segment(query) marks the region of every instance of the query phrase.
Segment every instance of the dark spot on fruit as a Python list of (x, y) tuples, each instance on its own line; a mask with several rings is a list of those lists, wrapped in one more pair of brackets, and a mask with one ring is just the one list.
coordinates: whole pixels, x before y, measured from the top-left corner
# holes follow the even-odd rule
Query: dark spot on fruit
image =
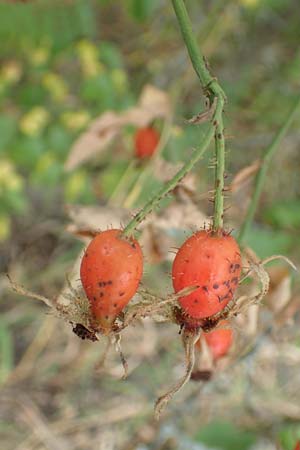
[(235, 277), (231, 279), (231, 282), (236, 285), (237, 283), (238, 285), (238, 279), (239, 278)]
[(112, 280), (110, 280), (106, 283), (109, 285), (112, 285), (113, 284)]
[(102, 282), (98, 282), (99, 287), (105, 286), (106, 285)]
[(88, 253), (87, 253), (83, 256), (88, 257)]
[(108, 314), (107, 316), (106, 314), (105, 319), (108, 320), (109, 318)]
[(189, 260), (187, 259), (185, 259), (184, 262), (189, 263)]
[(95, 301), (98, 299), (94, 296), (93, 299)]
[(229, 271), (230, 269), (230, 273), (233, 273), (235, 270), (235, 265), (231, 263), (230, 266)]
[(125, 295), (125, 292), (119, 292), (119, 296), (121, 297)]
[(208, 253), (207, 252), (205, 256), (209, 259), (210, 259), (211, 255)]
[(136, 247), (135, 243), (131, 243), (131, 247), (134, 249), (136, 249)]
[(194, 299), (194, 303), (196, 304), (200, 302), (199, 301), (198, 299)]
[(208, 287), (206, 286), (202, 286), (202, 289), (206, 292), (208, 292)]
[(117, 307), (117, 303), (115, 303), (113, 305), (115, 309)]
[(235, 270), (238, 270), (240, 268), (240, 264), (235, 264), (234, 268), (235, 266)]
[(220, 288), (219, 287), (219, 284), (215, 283), (214, 285), (213, 283), (213, 288), (216, 289)]
[(228, 280), (226, 281), (224, 281), (223, 284), (224, 285), (229, 288), (230, 286), (230, 281)]
[(102, 293), (101, 291), (99, 294), (100, 297), (103, 297), (104, 295), (103, 291)]

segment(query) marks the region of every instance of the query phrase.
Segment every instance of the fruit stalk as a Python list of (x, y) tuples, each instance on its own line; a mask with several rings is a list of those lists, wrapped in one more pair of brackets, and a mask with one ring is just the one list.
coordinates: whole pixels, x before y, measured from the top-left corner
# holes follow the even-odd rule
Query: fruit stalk
[(224, 182), (225, 160), (225, 142), (223, 130), (223, 116), (222, 118), (224, 104), (226, 100), (226, 95), (216, 79), (211, 74), (208, 69), (206, 60), (199, 49), (185, 5), (183, 0), (172, 0), (173, 7), (181, 30), (182, 35), (188, 51), (191, 61), (200, 81), (204, 93), (209, 99), (210, 107), (216, 100), (216, 109), (213, 122), (215, 129), (215, 151), (216, 157), (215, 180), (214, 205), (213, 229), (216, 233), (223, 228), (224, 203)]
[(157, 206), (163, 197), (173, 190), (180, 181), (193, 167), (199, 160), (207, 148), (214, 135), (216, 140), (216, 155), (217, 159), (216, 170), (216, 180), (222, 180), (219, 182), (216, 181), (215, 200), (215, 206), (213, 226), (214, 230), (218, 231), (222, 227), (223, 219), (223, 198), (224, 176), (224, 156), (225, 152), (222, 114), (224, 105), (226, 98), (225, 93), (215, 78), (210, 74), (205, 60), (198, 47), (186, 9), (183, 0), (172, 0), (173, 7), (190, 57), (194, 68), (199, 78), (204, 93), (209, 99), (210, 109), (215, 103), (216, 107), (212, 121), (213, 126), (209, 126), (207, 131), (201, 144), (192, 157), (179, 171), (144, 207), (129, 223), (123, 231), (123, 235), (127, 236), (133, 233), (138, 224), (142, 222), (147, 215)]
[(215, 137), (215, 152), (216, 156), (215, 179), (214, 202), (213, 229), (216, 233), (223, 228), (224, 204), (224, 185), (225, 163), (225, 142), (223, 128), (223, 119), (222, 115), (224, 102), (222, 98), (220, 98), (216, 110), (215, 118), (216, 122)]
[(207, 63), (204, 57), (201, 53), (198, 46), (186, 8), (183, 0), (172, 0), (173, 7), (177, 18), (178, 23), (194, 69), (200, 81), (204, 93), (208, 92), (212, 103), (214, 97), (218, 97), (226, 99), (226, 95), (216, 79), (210, 73), (207, 66)]
[(189, 172), (198, 161), (204, 153), (212, 139), (214, 135), (214, 127), (209, 127), (199, 148), (194, 153), (189, 161), (176, 173), (174, 177), (161, 188), (158, 192), (133, 218), (128, 224), (123, 231), (123, 236), (128, 236), (133, 234), (134, 230), (154, 208), (157, 207), (163, 197), (165, 197), (168, 193), (172, 191), (185, 175)]
[(261, 162), (260, 168), (256, 176), (255, 181), (255, 186), (254, 190), (246, 215), (244, 222), (239, 232), (238, 237), (238, 242), (241, 244), (244, 240), (252, 224), (261, 194), (263, 187), (267, 171), (268, 171), (271, 161), (277, 150), (280, 142), (288, 130), (297, 113), (300, 109), (300, 95), (299, 95), (290, 111), (285, 120), (283, 124), (274, 137), (271, 143), (267, 148)]

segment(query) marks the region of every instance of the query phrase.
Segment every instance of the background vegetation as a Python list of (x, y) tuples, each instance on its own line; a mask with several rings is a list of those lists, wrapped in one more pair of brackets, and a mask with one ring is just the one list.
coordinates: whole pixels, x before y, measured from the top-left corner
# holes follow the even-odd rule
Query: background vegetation
[[(264, 338), (258, 356), (219, 374), (213, 382), (200, 387), (193, 384), (174, 403), (161, 423), (153, 423), (152, 403), (162, 386), (170, 383), (180, 368), (182, 354), (175, 330), (147, 323), (130, 331), (124, 344), (133, 371), (127, 381), (119, 381), (121, 370), (118, 358), (112, 354), (105, 370), (97, 374), (93, 368), (104, 347), (79, 341), (66, 326), (46, 314), (43, 306), (11, 294), (4, 274), (8, 271), (31, 289), (49, 296), (57, 296), (64, 283), (64, 274), (72, 266), (83, 244), (65, 229), (69, 219), (65, 205), (77, 216), (70, 205), (90, 205), (102, 207), (122, 207), (139, 208), (162, 183), (161, 176), (153, 176), (147, 167), (132, 164), (135, 126), (125, 125), (116, 139), (95, 157), (69, 170), (64, 167), (72, 145), (93, 119), (110, 110), (121, 112), (135, 106), (146, 83), (153, 85), (166, 93), (172, 106), (172, 118), (167, 126), (167, 138), (160, 157), (171, 166), (185, 161), (199, 141), (199, 127), (185, 124), (185, 120), (203, 109), (203, 98), (183, 44), (170, 3), (162, 0), (83, 1), (37, 0), (25, 3), (0, 2), (1, 69), (0, 74), (0, 235), (1, 255), (0, 382), (2, 386), (0, 414), (1, 448), (5, 449), (188, 449), (215, 448), (235, 450), (280, 448), (291, 450), (300, 436), (300, 384), (299, 285), (283, 270), (273, 271), (273, 285), (278, 300), (285, 294), (298, 305), (298, 312), (286, 319), (294, 328)], [(299, 89), (300, 63), (299, 6), (297, 0), (186, 0), (199, 42), (228, 97), (226, 119), (228, 185), (236, 174), (259, 158), (286, 116)], [(282, 253), (299, 263), (300, 237), (300, 137), (297, 118), (273, 161), (253, 227), (246, 241), (261, 257)], [(211, 156), (208, 152), (194, 173), (192, 192), (198, 193), (197, 208), (206, 216), (212, 214), (206, 193), (212, 188)], [(233, 196), (231, 209), (227, 212), (228, 225), (238, 228), (251, 192), (250, 177)], [(145, 281), (155, 290), (167, 286), (160, 274), (169, 270), (169, 263), (153, 264), (150, 257)], [(292, 290), (276, 291), (283, 279), (288, 279)], [(166, 126), (160, 117), (153, 123), (162, 133)], [(265, 353), (274, 356), (273, 366)], [(120, 178), (124, 182), (118, 192)]]

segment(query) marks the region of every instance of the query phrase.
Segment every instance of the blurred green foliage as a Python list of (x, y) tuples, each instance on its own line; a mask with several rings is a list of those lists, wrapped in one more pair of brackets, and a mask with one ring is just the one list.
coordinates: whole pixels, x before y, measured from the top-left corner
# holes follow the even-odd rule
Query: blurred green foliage
[(242, 430), (230, 423), (222, 422), (212, 422), (205, 426), (197, 432), (196, 440), (208, 446), (208, 448), (217, 448), (221, 450), (248, 450), (255, 442), (256, 438), (254, 434)]
[[(0, 193), (1, 197), (0, 218), (0, 240), (9, 236), (11, 214), (26, 213), (28, 206), (27, 191), (30, 187), (46, 192), (50, 195), (52, 191), (61, 190), (62, 202), (95, 202), (97, 197), (87, 170), (83, 168), (68, 174), (64, 173), (63, 165), (72, 143), (93, 117), (108, 109), (120, 110), (131, 104), (134, 99), (130, 91), (121, 53), (115, 45), (109, 42), (102, 41), (96, 45), (88, 37), (93, 35), (94, 21), (91, 4), (80, 0), (72, 3), (72, 7), (58, 2), (38, 2), (26, 5), (0, 5), (0, 34), (2, 42), (2, 67), (0, 73), (0, 94), (2, 106), (2, 112), (0, 116)], [(2, 26), (2, 22), (15, 24), (24, 34), (25, 38), (8, 27)]]
[[(0, 193), (1, 197), (0, 220), (0, 240), (8, 237), (10, 226), (10, 215), (29, 213), (28, 191), (34, 189), (44, 192), (48, 199), (58, 192), (61, 197), (61, 204), (68, 202), (94, 203), (112, 194), (118, 181), (125, 172), (131, 154), (125, 152), (113, 165), (109, 153), (101, 168), (101, 180), (85, 166), (68, 174), (64, 172), (63, 165), (73, 141), (92, 119), (108, 109), (122, 110), (134, 104), (145, 81), (163, 69), (161, 59), (154, 54), (144, 63), (141, 55), (129, 54), (127, 48), (124, 59), (122, 43), (105, 40), (106, 35), (114, 32), (114, 26), (104, 27), (106, 15), (111, 11), (118, 18), (117, 9), (121, 10), (120, 16), (130, 30), (140, 34), (140, 27), (153, 27), (155, 36), (155, 23), (163, 18), (167, 7), (161, 0), (125, 0), (114, 8), (108, 0), (73, 0), (69, 2), (38, 0), (28, 3), (0, 3), (0, 30), (2, 67), (0, 73), (0, 99), (2, 106), (0, 117)], [(231, 113), (242, 108), (244, 121), (260, 117), (258, 126), (262, 129), (279, 125), (293, 97), (293, 84), (297, 82), (300, 56), (279, 62), (267, 53), (267, 62), (258, 69), (253, 63), (240, 65), (238, 79), (222, 76), (222, 83), (230, 100)], [(223, 17), (224, 9), (232, 5), (230, 0), (225, 3), (215, 1), (209, 13), (205, 1), (196, 6), (192, 0), (187, 0), (187, 5), (198, 21), (201, 45), (208, 45), (213, 24), (218, 39), (219, 16), (223, 18), (222, 26), (231, 28), (229, 44), (232, 48), (232, 62), (234, 66), (235, 53), (239, 53), (234, 29), (242, 24), (253, 37), (253, 41), (247, 44), (246, 53), (259, 44), (252, 30), (256, 27), (272, 26), (269, 17), (289, 14), (293, 1), (267, 0), (241, 0), (231, 14)], [(186, 127), (184, 134), (181, 126), (174, 126), (163, 155), (168, 161), (177, 162), (189, 157), (188, 151), (183, 157), (183, 149), (191, 148), (198, 142), (203, 130), (193, 126)], [(299, 223), (299, 207), (292, 199), (290, 206), (275, 204), (263, 214), (263, 220), (275, 228), (296, 228)], [(203, 108), (200, 99), (180, 106), (179, 116), (190, 116)], [(272, 245), (280, 249), (290, 249), (290, 235), (277, 235)], [(211, 175), (205, 168), (210, 160), (207, 155), (198, 173), (204, 189)], [(289, 30), (295, 26), (292, 20), (287, 28), (280, 22), (279, 31), (287, 42), (294, 36)], [(158, 183), (151, 183), (150, 190), (139, 198), (140, 203), (159, 187)], [(133, 130), (125, 129), (124, 138), (130, 148)], [(221, 64), (226, 55), (221, 46), (217, 64)], [(228, 162), (233, 167), (239, 165), (239, 155)], [(134, 184), (140, 173), (133, 170), (131, 180)], [(134, 72), (128, 65), (128, 56), (133, 60)], [(262, 82), (263, 88), (253, 94), (257, 84)], [(169, 23), (160, 35), (165, 40)], [(254, 159), (247, 156), (240, 166)], [(202, 16), (198, 17), (199, 12), (207, 15), (204, 24)], [(278, 81), (284, 77), (287, 82), (284, 86)], [(269, 231), (263, 231), (263, 242), (267, 236)], [(171, 34), (176, 32), (176, 40), (180, 38), (177, 28)], [(137, 70), (141, 63), (143, 70), (142, 75)], [(179, 80), (177, 92), (182, 89)], [(274, 86), (279, 89), (274, 96)], [(168, 15), (174, 19), (168, 7)], [(133, 49), (129, 40), (129, 48)]]
[(280, 442), (283, 448), (283, 450), (294, 450), (296, 445), (297, 441), (300, 441), (300, 428), (299, 424), (296, 424), (292, 425), (287, 425), (281, 429), (279, 434), (280, 438)]
[[(32, 191), (41, 193), (48, 208), (55, 203), (58, 191), (60, 204), (75, 202), (97, 204), (113, 194), (120, 179), (126, 174), (131, 154), (133, 128), (124, 128), (125, 153), (116, 157), (110, 148), (100, 161), (83, 166), (69, 173), (64, 172), (63, 166), (72, 143), (94, 117), (108, 110), (123, 110), (136, 103), (141, 87), (148, 81), (171, 92), (174, 83), (178, 102), (175, 122), (162, 157), (176, 163), (188, 158), (192, 149), (200, 142), (204, 127), (187, 126), (183, 120), (204, 109), (198, 83), (188, 61), (169, 1), (161, 0), (72, 0), (35, 0), (27, 3), (0, 2), (1, 69), (0, 76), (0, 242), (10, 236), (12, 215), (38, 216), (39, 212), (32, 210), (31, 199)], [(227, 119), (229, 136), (234, 134), (235, 140), (228, 139), (228, 172), (233, 174), (258, 158), (288, 111), (299, 84), (300, 61), (298, 0), (186, 0), (201, 45), (228, 96)], [(283, 166), (278, 172), (275, 162), (265, 189), (264, 206), (257, 213), (257, 223), (247, 237), (247, 243), (262, 257), (277, 254), (299, 254), (300, 203), (298, 198), (300, 183), (287, 183), (286, 189), (277, 188), (277, 177), (287, 176)], [(196, 441), (225, 450), (247, 450), (255, 441), (255, 435), (222, 422), (213, 422), (197, 432)], [(14, 366), (14, 351), (11, 331), (4, 321), (0, 322), (0, 352), (1, 356), (0, 383), (4, 381)], [(197, 169), (200, 194), (212, 187), (212, 171), (207, 169), (211, 157), (208, 153)], [(299, 435), (299, 426), (285, 426), (279, 434), (283, 450), (292, 450)], [(150, 176), (135, 205), (140, 204), (159, 188), (161, 182)], [(19, 325), (36, 319), (36, 311), (29, 308), (17, 318)], [(61, 252), (56, 261), (74, 260), (79, 249), (75, 245), (71, 250)], [(134, 167), (129, 171), (128, 188), (134, 185), (143, 168)], [(108, 380), (115, 390), (125, 390), (128, 386)], [(159, 279), (161, 271), (155, 267), (154, 278)], [(58, 263), (55, 268), (61, 277), (62, 271)], [(85, 366), (84, 370), (91, 376), (90, 366)], [(255, 141), (260, 132), (265, 139)], [(150, 382), (156, 387), (155, 373)], [(49, 287), (48, 273), (43, 273)], [(300, 164), (297, 156), (293, 168)], [(141, 383), (133, 387), (138, 391), (145, 377)]]

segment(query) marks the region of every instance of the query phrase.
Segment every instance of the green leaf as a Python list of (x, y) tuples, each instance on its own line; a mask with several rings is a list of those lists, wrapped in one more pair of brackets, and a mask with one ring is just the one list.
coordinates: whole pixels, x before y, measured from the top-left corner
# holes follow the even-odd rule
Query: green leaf
[(253, 227), (248, 233), (244, 242), (255, 251), (259, 257), (264, 258), (272, 255), (273, 254), (284, 254), (288, 253), (293, 246), (295, 242), (295, 238), (289, 234), (281, 231), (275, 231), (268, 229)]
[(224, 450), (248, 450), (254, 443), (257, 437), (252, 433), (239, 429), (232, 424), (225, 422), (213, 422), (202, 428), (196, 435), (196, 440), (203, 443), (209, 447), (216, 448)]
[(283, 450), (294, 450), (296, 443), (299, 439), (300, 442), (300, 426), (290, 425), (285, 427), (280, 431), (279, 436), (280, 442), (283, 448)]
[(277, 203), (266, 209), (263, 215), (264, 219), (270, 224), (279, 228), (299, 228), (300, 224), (300, 200), (291, 200), (280, 203)]
[(0, 384), (6, 380), (13, 368), (13, 352), (14, 354), (12, 336), (10, 331), (3, 320), (0, 320), (0, 351), (1, 359), (0, 357), (1, 362), (0, 369)]
[(17, 122), (15, 118), (11, 116), (7, 115), (0, 116), (0, 152), (4, 151), (9, 152), (9, 148), (8, 148), (16, 132), (17, 126)]
[(38, 137), (30, 137), (20, 136), (18, 140), (12, 148), (10, 152), (10, 156), (13, 162), (14, 162), (24, 170), (32, 170), (35, 166), (37, 161), (45, 148), (45, 144), (42, 138)]
[(27, 82), (22, 88), (19, 93), (17, 101), (23, 106), (27, 109), (29, 109), (34, 106), (46, 103), (46, 101), (48, 94), (46, 90), (40, 85), (36, 83), (32, 84), (30, 84)]
[(148, 19), (149, 17), (153, 12), (158, 3), (157, 0), (129, 0), (127, 6), (128, 11), (131, 16), (132, 17), (136, 20), (140, 22), (142, 22)]
[(105, 64), (108, 68), (114, 69), (118, 69), (123, 67), (123, 63), (122, 56), (119, 50), (116, 46), (109, 42), (105, 41), (101, 41), (99, 45), (100, 51), (100, 58), (101, 62)]
[(106, 73), (102, 73), (102, 74), (84, 81), (82, 88), (82, 95), (83, 99), (88, 101), (98, 106), (100, 111), (104, 111), (108, 109), (114, 108), (115, 98), (115, 92), (113, 84), (111, 79)]
[(67, 132), (64, 128), (58, 125), (54, 125), (48, 130), (46, 138), (49, 147), (58, 158), (63, 162), (69, 150), (72, 140), (71, 134)]

